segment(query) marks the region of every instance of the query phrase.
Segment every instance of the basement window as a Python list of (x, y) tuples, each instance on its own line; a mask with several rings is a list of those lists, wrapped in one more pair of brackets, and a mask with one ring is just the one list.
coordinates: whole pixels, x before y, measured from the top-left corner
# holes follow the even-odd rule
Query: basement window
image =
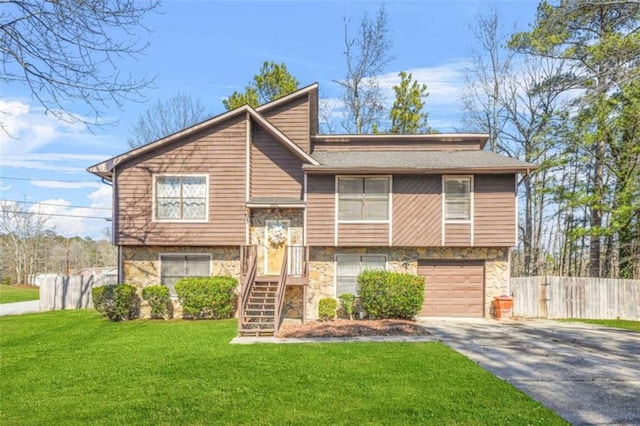
[(211, 256), (207, 254), (160, 254), (160, 283), (168, 287), (170, 291), (171, 296), (177, 296), (175, 289), (175, 285), (178, 280), (187, 277), (207, 277), (211, 276)]

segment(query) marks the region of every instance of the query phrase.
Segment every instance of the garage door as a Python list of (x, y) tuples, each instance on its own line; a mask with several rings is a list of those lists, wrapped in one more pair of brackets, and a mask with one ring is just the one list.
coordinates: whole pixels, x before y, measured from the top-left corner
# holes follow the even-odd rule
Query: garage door
[(484, 313), (484, 261), (464, 261), (420, 260), (418, 266), (418, 274), (425, 277), (425, 299), (420, 316), (445, 317), (482, 317)]

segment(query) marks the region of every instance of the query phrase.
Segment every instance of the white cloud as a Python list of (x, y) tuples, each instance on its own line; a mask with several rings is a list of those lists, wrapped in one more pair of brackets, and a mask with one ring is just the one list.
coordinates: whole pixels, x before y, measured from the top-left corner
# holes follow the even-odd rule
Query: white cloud
[[(470, 66), (469, 60), (461, 59), (441, 65), (430, 67), (421, 67), (405, 70), (406, 72), (411, 73), (414, 80), (427, 85), (427, 90), (429, 94), (426, 100), (426, 105), (431, 106), (442, 107), (446, 106), (453, 107), (457, 106), (464, 86), (464, 79), (465, 69)], [(399, 71), (383, 74), (379, 79), (381, 87), (387, 90), (387, 94), (392, 102), (393, 96), (393, 86), (400, 83)]]
[(72, 203), (66, 199), (58, 198), (43, 200), (38, 203), (31, 206), (29, 211), (48, 215), (48, 225), (52, 227), (57, 234), (67, 237), (78, 236), (100, 239), (104, 238), (104, 231), (105, 227), (111, 227), (110, 222), (105, 219), (111, 219), (111, 212), (103, 209), (112, 207), (108, 204), (103, 204), (102, 198), (106, 196), (110, 190), (110, 186), (108, 191), (104, 191), (102, 188), (95, 191), (88, 196), (91, 200), (93, 195), (97, 201), (92, 203), (91, 207), (73, 207)]
[(112, 208), (112, 187), (108, 185), (103, 184), (98, 190), (94, 191), (87, 196), (91, 202), (91, 207), (98, 208)]
[(67, 182), (59, 181), (37, 180), (30, 180), (31, 184), (34, 186), (49, 188), (60, 189), (71, 189), (94, 188), (99, 188), (105, 185), (100, 182), (93, 182), (89, 181), (83, 182)]
[[(102, 161), (110, 156), (96, 154), (97, 149), (109, 152), (117, 145), (111, 137), (91, 133), (84, 125), (78, 122), (66, 122), (46, 114), (41, 107), (35, 107), (19, 100), (6, 100), (0, 100), (0, 121), (4, 129), (0, 134), (0, 166), (36, 170), (43, 170), (67, 173), (83, 172), (87, 165)], [(59, 152), (41, 152), (49, 147), (54, 147)]]

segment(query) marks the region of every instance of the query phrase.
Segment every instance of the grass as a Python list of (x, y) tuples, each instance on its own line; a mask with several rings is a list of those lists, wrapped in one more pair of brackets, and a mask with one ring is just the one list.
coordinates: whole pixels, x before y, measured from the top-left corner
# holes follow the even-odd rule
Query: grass
[(29, 287), (20, 287), (14, 286), (0, 285), (0, 304), (26, 301), (35, 300), (39, 300), (39, 288)]
[(630, 330), (640, 332), (640, 321), (625, 320), (615, 319), (617, 320), (583, 319), (567, 319), (562, 321), (575, 322), (580, 322), (605, 326), (610, 327)]
[(0, 382), (3, 388), (0, 403), (0, 424), (204, 424), (471, 424), (565, 424), (563, 420), (507, 383), (484, 371), (473, 362), (440, 343), (377, 343), (254, 345), (229, 345), (236, 332), (236, 320), (212, 321), (138, 321), (111, 323), (90, 310), (52, 312), (0, 318)]

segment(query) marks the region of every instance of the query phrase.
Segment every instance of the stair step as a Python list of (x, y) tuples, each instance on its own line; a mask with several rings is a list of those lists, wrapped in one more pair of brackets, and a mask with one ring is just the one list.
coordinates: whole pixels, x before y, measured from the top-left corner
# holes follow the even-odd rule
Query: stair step
[(275, 321), (274, 317), (269, 318), (267, 317), (244, 317), (243, 320), (243, 325), (247, 325), (251, 324), (256, 325), (266, 325), (273, 326)]
[(251, 292), (249, 297), (260, 298), (271, 298), (275, 299), (276, 295), (275, 293), (261, 292)]
[(253, 336), (257, 337), (264, 336), (274, 336), (275, 334), (275, 330), (241, 330), (239, 334), (244, 337)]
[(246, 317), (257, 316), (269, 316), (274, 317), (275, 315), (275, 310), (273, 309), (246, 309), (245, 312), (244, 316)]
[(260, 297), (252, 298), (254, 297), (249, 297), (248, 304), (270, 304), (274, 305), (275, 303), (275, 298), (266, 298)]
[(264, 323), (251, 322), (243, 324), (242, 325), (242, 330), (258, 330), (275, 331), (275, 327), (274, 327), (272, 322), (270, 323)]

